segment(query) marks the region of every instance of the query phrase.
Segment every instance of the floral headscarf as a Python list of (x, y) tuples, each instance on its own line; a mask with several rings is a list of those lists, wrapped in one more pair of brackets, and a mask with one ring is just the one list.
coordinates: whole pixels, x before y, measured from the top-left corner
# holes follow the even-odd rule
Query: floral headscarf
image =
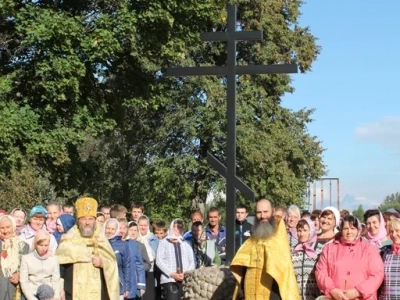
[(306, 255), (310, 257), (311, 258), (317, 258), (317, 255), (315, 250), (312, 246), (313, 243), (316, 242), (317, 238), (317, 232), (316, 232), (314, 223), (308, 218), (304, 218), (304, 219), (307, 223), (310, 231), (310, 235), (306, 242), (302, 243), (298, 243), (293, 250), (294, 253), (301, 251), (304, 251)]
[(26, 243), (19, 239), (16, 235), (16, 223), (14, 218), (8, 215), (0, 216), (0, 223), (9, 220), (12, 225), (13, 234), (11, 238), (1, 238), (1, 250), (0, 263), (3, 274), (6, 277), (10, 277), (15, 273), (19, 271), (20, 264), (20, 260), (24, 250)]

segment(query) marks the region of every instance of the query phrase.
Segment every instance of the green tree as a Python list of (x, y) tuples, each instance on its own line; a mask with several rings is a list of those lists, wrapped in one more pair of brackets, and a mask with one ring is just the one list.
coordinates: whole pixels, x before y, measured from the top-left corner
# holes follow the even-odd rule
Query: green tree
[(356, 210), (353, 210), (352, 214), (356, 217), (363, 222), (364, 218), (364, 216), (363, 218), (365, 212), (363, 206), (360, 204)]
[[(301, 203), (305, 194), (307, 182), (323, 175), (324, 169), (321, 157), (323, 150), (319, 142), (307, 133), (306, 127), (311, 121), (312, 110), (291, 111), (282, 107), (279, 102), (284, 93), (294, 91), (290, 86), (290, 76), (280, 75), (244, 76), (238, 77), (238, 92), (237, 131), (238, 147), (238, 175), (255, 190), (257, 196), (266, 195), (280, 204)], [(226, 97), (224, 80), (216, 77), (188, 78), (178, 78), (174, 83), (174, 102), (165, 107), (165, 125), (157, 133), (157, 140), (167, 141), (153, 148), (156, 157), (160, 154), (170, 156), (176, 165), (176, 172), (182, 172), (192, 186), (187, 189), (193, 192), (190, 197), (194, 206), (202, 204), (210, 188), (218, 191), (224, 188), (224, 182), (207, 164), (205, 160), (208, 150), (223, 162), (226, 161), (225, 147), (226, 143)], [(260, 29), (266, 31), (266, 39), (259, 43), (238, 43), (238, 64), (266, 64), (297, 61), (302, 72), (308, 71), (319, 50), (315, 43), (315, 38), (309, 33), (308, 28), (302, 28), (297, 24), (300, 2), (292, 0), (288, 7), (281, 1), (271, 1), (267, 7), (261, 1), (242, 2), (238, 6), (241, 29)], [(226, 46), (219, 43), (205, 43), (193, 50), (187, 49), (184, 65), (224, 65), (226, 58)], [(223, 20), (213, 24), (207, 31), (215, 30), (222, 31), (226, 30), (226, 25)], [(164, 160), (167, 164), (159, 165), (160, 169), (171, 166), (170, 160)]]
[(397, 192), (386, 196), (385, 198), (379, 207), (380, 211), (384, 212), (389, 209), (391, 208), (400, 210), (400, 193), (398, 192)]
[[(0, 130), (0, 152), (6, 159), (0, 161), (0, 174), (6, 179), (14, 169), (19, 168), (26, 153), (33, 156), (40, 167), (49, 172), (51, 180), (59, 193), (75, 190), (80, 194), (89, 193), (104, 203), (116, 202), (128, 205), (132, 201), (144, 202), (147, 214), (169, 218), (187, 213), (191, 208), (203, 207), (208, 193), (212, 190), (217, 194), (224, 189), (225, 181), (206, 163), (206, 153), (210, 151), (225, 163), (226, 123), (225, 117), (226, 103), (225, 81), (223, 77), (181, 78), (167, 78), (164, 71), (167, 66), (224, 65), (226, 60), (225, 43), (202, 43), (200, 32), (226, 31), (225, 0), (186, 1), (184, 5), (175, 0), (135, 1), (44, 1), (0, 0), (0, 104)], [(313, 109), (291, 110), (281, 107), (281, 98), (286, 93), (293, 92), (289, 75), (238, 76), (237, 151), (238, 175), (256, 191), (257, 196), (266, 195), (278, 204), (301, 203), (306, 191), (307, 183), (324, 175), (321, 143), (307, 132)], [(238, 1), (238, 26), (243, 30), (263, 30), (266, 37), (262, 42), (238, 42), (238, 65), (298, 62), (302, 73), (309, 71), (320, 50), (309, 28), (298, 25), (302, 1), (272, 0), (266, 6), (264, 0)]]
[(29, 210), (36, 205), (43, 205), (47, 202), (56, 200), (56, 193), (54, 187), (50, 182), (49, 178), (49, 174), (44, 171), (28, 160), (24, 159), (21, 168), (17, 170), (13, 169), (9, 177), (0, 181), (0, 201), (2, 208), (9, 210), (19, 207)]

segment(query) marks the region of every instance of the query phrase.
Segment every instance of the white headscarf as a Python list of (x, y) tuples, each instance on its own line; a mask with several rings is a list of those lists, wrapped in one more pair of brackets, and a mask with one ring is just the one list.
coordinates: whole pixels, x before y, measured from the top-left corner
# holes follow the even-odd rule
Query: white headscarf
[(2, 240), (2, 246), (0, 259), (0, 263), (3, 274), (6, 278), (10, 276), (19, 270), (20, 264), (20, 260), (26, 243), (19, 239), (16, 235), (16, 224), (15, 220), (12, 216), (8, 215), (0, 216), (0, 222), (6, 219), (10, 221), (12, 225), (13, 235), (11, 238)]
[(325, 207), (321, 212), (321, 215), (324, 211), (328, 210), (332, 211), (333, 215), (334, 213), (335, 221), (335, 227), (339, 227), (340, 225), (340, 213), (337, 208), (336, 208), (332, 206), (327, 206), (329, 207)]
[(327, 206), (329, 207), (325, 207), (321, 212), (321, 215), (324, 211), (329, 210), (333, 213), (335, 218), (335, 222), (334, 233), (338, 233), (339, 232), (340, 220), (340, 213), (337, 208), (336, 208), (332, 206)]
[[(107, 219), (103, 225), (103, 230), (104, 234), (108, 240), (112, 239), (119, 235), (119, 226), (120, 228), (118, 220), (114, 218), (109, 218), (108, 221)], [(109, 222), (115, 222), (117, 224), (117, 228), (116, 231), (113, 236), (109, 237), (106, 236), (106, 227), (108, 223)]]
[[(183, 241), (183, 238), (181, 234), (177, 235), (175, 233), (174, 225), (178, 223), (181, 223), (183, 226), (183, 220), (178, 218), (176, 219), (175, 219), (171, 222), (170, 227), (167, 234), (166, 239), (174, 239), (174, 240), (178, 239), (180, 243), (181, 242)], [(183, 227), (182, 228), (183, 230)]]
[(153, 262), (155, 259), (155, 253), (153, 249), (151, 247), (149, 243), (149, 240), (151, 236), (152, 238), (152, 234), (150, 230), (150, 221), (148, 217), (144, 215), (143, 215), (141, 216), (140, 216), (138, 221), (137, 223), (139, 227), (139, 224), (140, 220), (147, 220), (147, 233), (144, 235), (141, 234), (140, 230), (138, 230), (138, 236), (137, 240), (143, 244), (145, 245), (146, 249), (150, 262)]

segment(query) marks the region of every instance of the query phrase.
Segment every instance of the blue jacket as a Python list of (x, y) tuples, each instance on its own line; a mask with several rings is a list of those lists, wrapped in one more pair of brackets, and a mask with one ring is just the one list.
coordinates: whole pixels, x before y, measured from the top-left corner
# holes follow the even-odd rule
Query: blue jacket
[(57, 231), (57, 230), (53, 232), (53, 234), (58, 244), (60, 242), (62, 235), (70, 230), (75, 224), (75, 218), (69, 214), (61, 214), (59, 218), (64, 229), (64, 233), (61, 233)]
[(136, 290), (142, 289), (145, 290), (146, 288), (146, 280), (144, 266), (143, 262), (137, 242), (129, 239), (125, 242), (129, 245), (128, 246), (130, 254), (131, 277), (131, 282), (130, 286), (131, 288), (129, 291), (128, 299), (135, 298), (136, 296)]
[(129, 248), (128, 243), (122, 241), (121, 236), (117, 236), (109, 240), (112, 248), (113, 249), (117, 259), (119, 277), (120, 287), (120, 295), (124, 294), (125, 290), (131, 292), (131, 257)]
[(151, 248), (152, 248), (155, 253), (157, 253), (157, 249), (159, 244), (159, 239), (153, 234), (151, 234), (151, 236), (149, 240), (149, 244)]
[[(226, 247), (226, 228), (220, 224), (219, 225), (219, 229), (218, 236), (216, 242), (217, 248), (220, 255), (221, 260), (225, 260), (225, 251), (222, 251), (222, 247)], [(210, 227), (209, 229), (209, 225), (207, 225), (205, 229), (207, 236), (209, 240), (212, 240), (212, 233)]]
[(183, 239), (186, 241), (191, 241), (193, 237), (193, 235), (191, 231), (187, 231), (183, 236)]

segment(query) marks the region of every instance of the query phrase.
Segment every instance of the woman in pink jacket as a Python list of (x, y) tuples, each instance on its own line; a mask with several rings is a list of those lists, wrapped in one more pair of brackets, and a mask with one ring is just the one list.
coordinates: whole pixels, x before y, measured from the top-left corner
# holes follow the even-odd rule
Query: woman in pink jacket
[(378, 251), (375, 246), (364, 241), (360, 238), (361, 228), (360, 220), (350, 215), (343, 218), (340, 227), (340, 232), (334, 242), (326, 245), (323, 249), (322, 253), (316, 266), (316, 278), (318, 286), (325, 296), (332, 299), (339, 300), (353, 300), (351, 299), (373, 300), (377, 300), (377, 291), (382, 283), (384, 274), (383, 263)]

